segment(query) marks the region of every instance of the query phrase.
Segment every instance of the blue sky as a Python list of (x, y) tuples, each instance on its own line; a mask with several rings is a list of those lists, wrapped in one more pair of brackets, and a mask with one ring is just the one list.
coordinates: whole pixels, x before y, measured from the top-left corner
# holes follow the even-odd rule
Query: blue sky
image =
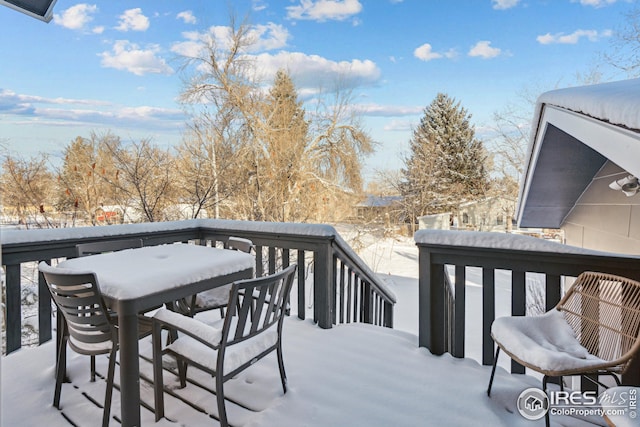
[[(471, 115), (479, 136), (486, 137), (493, 113), (517, 101), (522, 91), (546, 90), (575, 84), (577, 73), (585, 74), (602, 62), (599, 55), (611, 48), (613, 34), (625, 24), (625, 14), (635, 7), (634, 1), (622, 0), (237, 0), (231, 2), (214, 0), (104, 0), (82, 3), (70, 0), (57, 0), (52, 21), (47, 24), (0, 5), (0, 140), (13, 153), (29, 156), (43, 150), (58, 159), (65, 146), (76, 137), (111, 131), (125, 140), (149, 138), (163, 147), (179, 143), (186, 118), (177, 99), (182, 87), (180, 54), (206, 32), (220, 34), (229, 23), (230, 4), (238, 17), (247, 16), (260, 38), (259, 48), (254, 52), (261, 67), (269, 74), (280, 68), (288, 69), (302, 96), (309, 96), (320, 86), (326, 87), (341, 78), (348, 82), (364, 115), (365, 127), (379, 144), (377, 152), (366, 161), (368, 178), (373, 170), (401, 168), (412, 130), (438, 91), (458, 99)], [(601, 66), (608, 79), (623, 79), (623, 75)]]

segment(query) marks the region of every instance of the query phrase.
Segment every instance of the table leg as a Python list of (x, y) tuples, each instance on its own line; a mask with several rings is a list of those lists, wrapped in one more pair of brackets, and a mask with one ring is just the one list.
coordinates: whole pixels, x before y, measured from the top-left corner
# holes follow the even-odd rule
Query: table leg
[(136, 313), (129, 315), (119, 315), (118, 319), (119, 323), (120, 364), (121, 398), (121, 418), (123, 427), (132, 427), (141, 425), (140, 416), (140, 387), (139, 364), (138, 329), (138, 321)]

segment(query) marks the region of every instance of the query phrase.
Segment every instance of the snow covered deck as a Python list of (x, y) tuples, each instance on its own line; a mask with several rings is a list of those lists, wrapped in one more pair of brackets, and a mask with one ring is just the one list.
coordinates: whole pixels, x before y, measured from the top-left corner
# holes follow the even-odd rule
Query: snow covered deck
[[(285, 364), (289, 381), (289, 393), (282, 395), (275, 359), (270, 356), (225, 385), (227, 408), (232, 425), (253, 426), (366, 426), (467, 425), (522, 426), (543, 425), (543, 420), (532, 422), (520, 416), (516, 408), (516, 399), (522, 390), (540, 385), (538, 380), (528, 376), (508, 374), (503, 368), (498, 370), (491, 399), (485, 394), (490, 368), (469, 359), (456, 359), (449, 355), (435, 356), (417, 345), (417, 336), (405, 332), (364, 324), (339, 325), (325, 331), (309, 321), (290, 317), (286, 319), (283, 336)], [(105, 383), (103, 377), (94, 383), (89, 383), (89, 359), (69, 351), (69, 373), (72, 383), (63, 385), (61, 411), (52, 407), (54, 380), (54, 348), (51, 341), (40, 347), (20, 350), (2, 359), (2, 407), (0, 425), (94, 426), (100, 418), (103, 410), (90, 400), (102, 401)], [(215, 425), (215, 396), (197, 384), (210, 388), (214, 381), (194, 368), (188, 372), (193, 380), (185, 389), (177, 389), (178, 381), (172, 373), (165, 371), (165, 384), (171, 390), (167, 392), (167, 419), (154, 422), (150, 363), (141, 367), (142, 397), (148, 407), (142, 410), (143, 426), (188, 426)], [(575, 426), (594, 425), (574, 418), (552, 417), (552, 425)], [(111, 415), (119, 416), (120, 396), (116, 390)], [(106, 372), (106, 358), (98, 359), (98, 373)], [(144, 341), (141, 345), (144, 354), (150, 355), (150, 344)], [(121, 425), (112, 416), (111, 426)], [(600, 419), (597, 424), (607, 425)]]

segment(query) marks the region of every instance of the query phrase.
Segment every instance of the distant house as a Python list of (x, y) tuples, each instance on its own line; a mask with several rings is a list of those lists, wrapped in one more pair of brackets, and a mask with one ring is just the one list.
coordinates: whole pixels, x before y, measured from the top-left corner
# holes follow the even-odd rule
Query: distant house
[(365, 199), (359, 203), (355, 205), (356, 215), (359, 220), (363, 220), (369, 222), (399, 223), (401, 219), (400, 216), (402, 211), (401, 206), (402, 196), (383, 196), (367, 195)]
[(467, 202), (462, 203), (455, 208), (454, 212), (449, 212), (418, 217), (419, 229), (436, 229), (447, 230), (452, 229), (482, 231), (501, 231), (499, 232), (511, 231), (511, 226), (516, 205), (516, 200), (512, 198), (500, 197), (491, 197), (480, 200)]
[(638, 180), (640, 173), (640, 78), (610, 83), (550, 91), (541, 95), (537, 103), (531, 140), (528, 148), (526, 170), (521, 184), (517, 215), (518, 226), (525, 227), (562, 228), (567, 243), (581, 247), (619, 253), (640, 254), (640, 198)]
[(451, 224), (452, 214), (449, 212), (445, 212), (445, 213), (426, 215), (418, 217), (418, 229), (430, 229), (447, 230), (451, 229)]
[(516, 199), (505, 197), (490, 197), (484, 199), (470, 202), (466, 202), (459, 205), (453, 218), (453, 228), (464, 229), (479, 231), (510, 231), (515, 210), (516, 204)]

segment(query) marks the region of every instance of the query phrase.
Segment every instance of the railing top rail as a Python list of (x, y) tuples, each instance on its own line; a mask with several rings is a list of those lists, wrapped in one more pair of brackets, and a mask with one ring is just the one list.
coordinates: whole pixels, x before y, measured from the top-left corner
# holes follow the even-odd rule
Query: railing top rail
[(349, 260), (353, 268), (355, 269), (365, 277), (369, 278), (372, 284), (380, 294), (382, 296), (388, 301), (395, 304), (397, 300), (395, 295), (384, 283), (370, 268), (367, 264), (366, 265), (353, 250), (342, 238), (339, 234), (337, 234), (333, 244), (334, 246), (334, 250)]
[(629, 259), (640, 259), (640, 256), (606, 252), (587, 249), (524, 235), (487, 232), (447, 230), (420, 230), (413, 235), (417, 246), (432, 247), (451, 247), (502, 251), (544, 254), (560, 254)]
[(45, 242), (77, 240), (96, 238), (112, 237), (135, 234), (148, 234), (162, 232), (181, 231), (197, 229), (240, 230), (248, 232), (271, 233), (283, 235), (325, 238), (332, 238), (338, 234), (334, 227), (322, 224), (286, 223), (280, 223), (213, 219), (194, 219), (192, 220), (101, 226), (94, 226), (48, 229), (10, 230), (3, 231), (0, 235), (0, 243), (4, 246), (27, 244), (35, 242)]

